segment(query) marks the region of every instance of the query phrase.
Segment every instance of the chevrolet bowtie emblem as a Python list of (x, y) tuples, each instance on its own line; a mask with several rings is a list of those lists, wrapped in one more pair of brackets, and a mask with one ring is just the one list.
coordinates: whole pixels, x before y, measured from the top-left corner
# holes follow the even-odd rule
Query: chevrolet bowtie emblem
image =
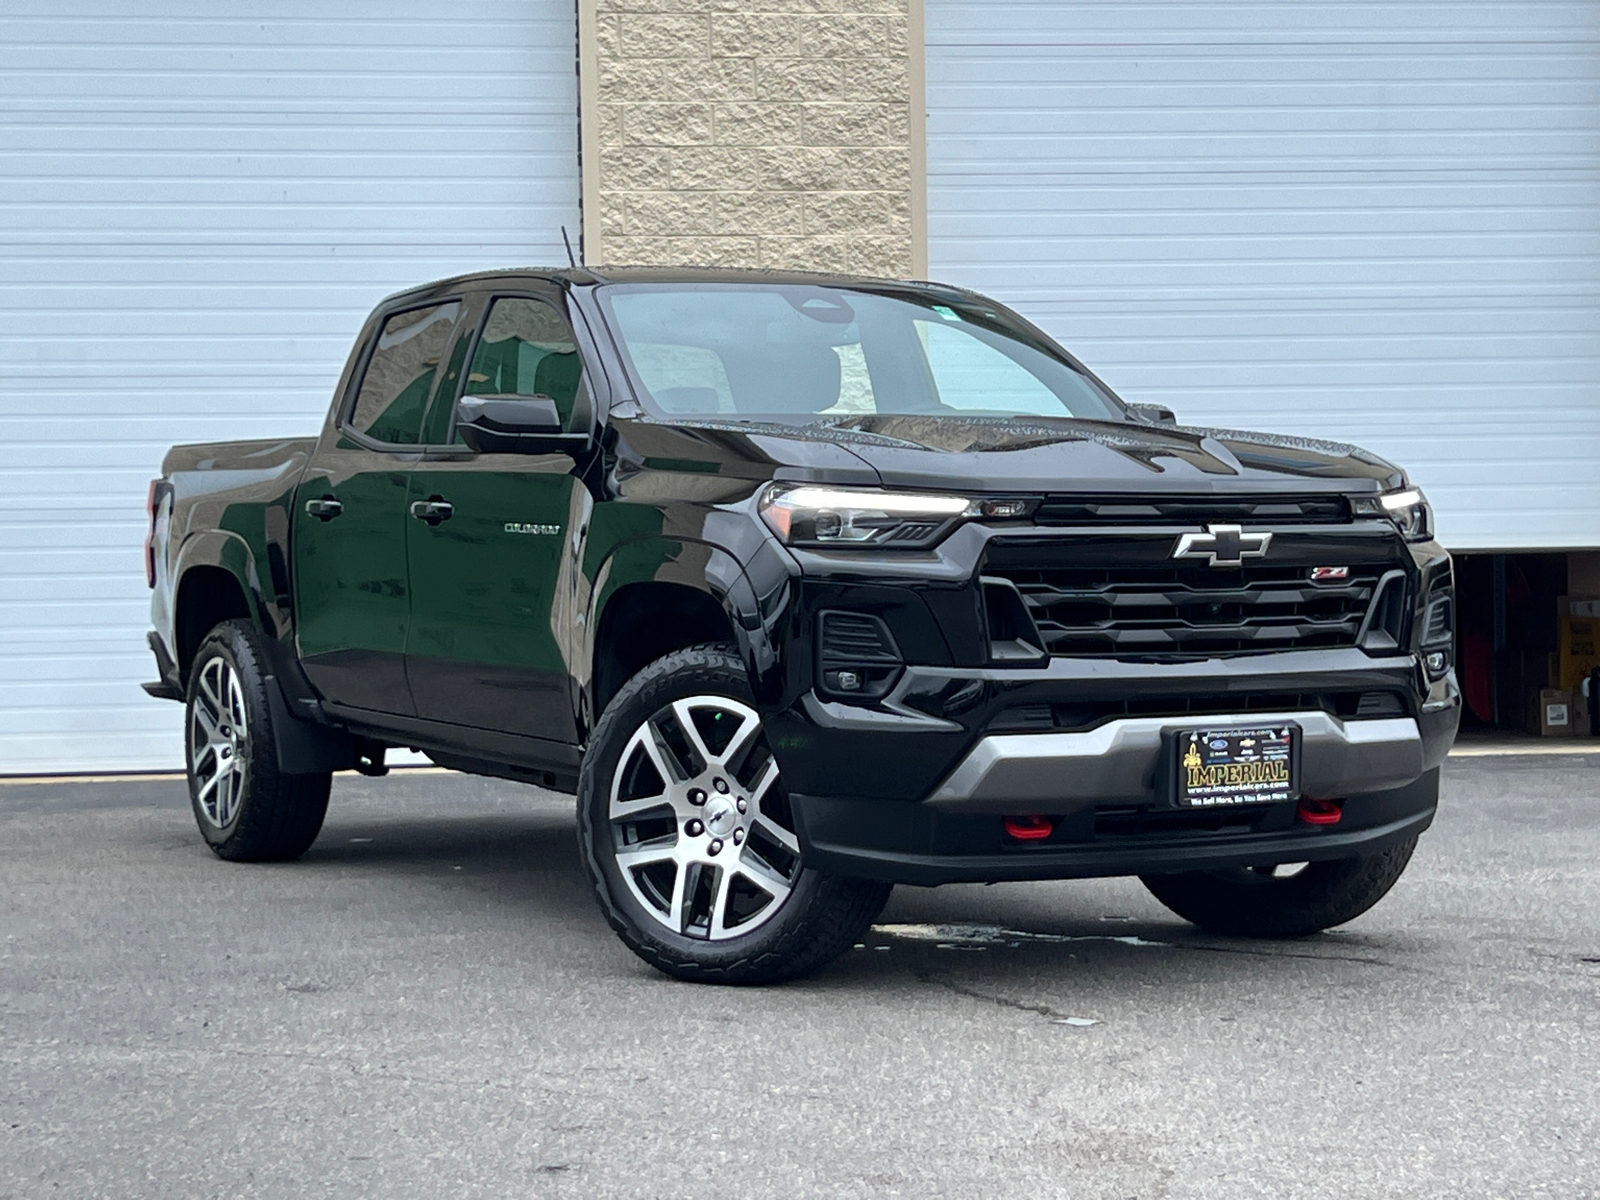
[(1244, 558), (1265, 556), (1271, 540), (1272, 533), (1245, 533), (1239, 525), (1213, 524), (1203, 533), (1187, 533), (1180, 536), (1170, 557), (1177, 558), (1205, 558), (1211, 567), (1240, 566)]

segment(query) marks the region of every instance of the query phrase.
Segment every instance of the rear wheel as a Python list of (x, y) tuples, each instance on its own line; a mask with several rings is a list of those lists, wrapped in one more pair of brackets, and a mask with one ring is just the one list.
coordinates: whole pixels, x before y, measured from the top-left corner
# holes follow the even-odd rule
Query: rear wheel
[(192, 806), (200, 831), (217, 856), (233, 861), (279, 861), (297, 858), (314, 842), (325, 816), (331, 781), (330, 774), (291, 775), (279, 770), (266, 688), (272, 686), (264, 669), (265, 654), (255, 630), (245, 622), (227, 621), (214, 628), (197, 649), (189, 677), (186, 710), (186, 755)]
[(673, 653), (646, 667), (617, 694), (599, 723), (584, 762), (579, 791), (579, 837), (602, 908), (623, 941), (648, 963), (677, 978), (724, 983), (768, 983), (807, 973), (849, 948), (881, 909), (889, 894), (889, 885), (825, 875), (805, 865), (777, 762), (766, 741), (739, 656), (728, 646), (701, 646)]
[(1347, 922), (1371, 908), (1393, 887), (1411, 858), (1417, 839), (1413, 837), (1376, 854), (1338, 860), (1140, 877), (1149, 891), (1171, 911), (1211, 933), (1244, 937), (1283, 938), (1304, 936)]

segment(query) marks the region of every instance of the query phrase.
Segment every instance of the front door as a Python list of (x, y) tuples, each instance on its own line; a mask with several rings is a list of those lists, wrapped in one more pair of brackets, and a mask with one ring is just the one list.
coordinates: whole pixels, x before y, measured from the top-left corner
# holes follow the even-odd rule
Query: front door
[[(430, 447), (411, 473), (406, 523), (412, 608), (406, 651), (407, 672), (418, 717), (568, 743), (576, 740), (568, 668), (572, 636), (570, 544), (587, 508), (587, 495), (567, 455), (477, 454), (462, 444), (449, 411), (434, 436), (448, 444)], [(543, 395), (556, 401), (566, 428), (587, 427), (589, 408), (581, 360), (570, 326), (552, 297), (503, 296), (493, 299), (462, 389), (466, 394)]]
[(453, 300), (392, 312), (379, 327), (354, 393), (321, 441), (296, 495), (293, 536), (298, 648), (307, 675), (324, 698), (338, 705), (384, 713), (413, 714), (404, 671), (404, 649), (411, 607), (406, 558), (407, 496), (411, 471), (419, 458), (422, 421), (434, 391), (441, 356), (464, 305)]

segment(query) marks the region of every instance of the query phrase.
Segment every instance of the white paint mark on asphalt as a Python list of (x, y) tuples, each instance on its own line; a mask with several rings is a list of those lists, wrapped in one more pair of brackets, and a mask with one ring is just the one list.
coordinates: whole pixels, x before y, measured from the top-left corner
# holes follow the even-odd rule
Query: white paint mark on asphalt
[(1066, 1017), (1054, 1019), (1052, 1023), (1072, 1026), (1077, 1027), (1088, 1027), (1096, 1025), (1100, 1023), (1098, 1019), (1079, 1017)]

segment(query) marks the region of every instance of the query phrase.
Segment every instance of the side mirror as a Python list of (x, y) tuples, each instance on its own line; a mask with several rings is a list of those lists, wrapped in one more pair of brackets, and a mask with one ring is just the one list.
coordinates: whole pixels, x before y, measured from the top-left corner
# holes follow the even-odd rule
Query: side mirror
[(1153, 404), (1132, 404), (1127, 406), (1131, 415), (1147, 424), (1158, 425), (1176, 425), (1177, 421), (1175, 414), (1172, 410), (1164, 406)]
[(576, 453), (588, 444), (588, 435), (563, 432), (561, 418), (555, 401), (546, 395), (518, 395), (492, 394), (463, 397), (457, 409), (457, 426), (466, 445), (480, 453), (514, 453), (531, 454)]

